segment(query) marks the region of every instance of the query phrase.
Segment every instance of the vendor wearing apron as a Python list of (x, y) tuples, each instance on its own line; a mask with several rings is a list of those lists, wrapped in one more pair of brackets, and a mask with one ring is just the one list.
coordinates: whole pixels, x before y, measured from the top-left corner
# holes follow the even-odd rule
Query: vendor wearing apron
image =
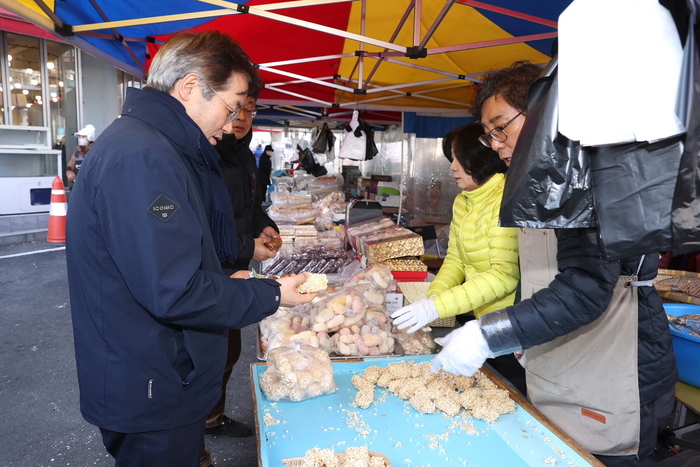
[[(528, 397), (537, 408), (607, 466), (656, 466), (653, 454), (656, 440), (672, 411), (677, 374), (669, 329), (661, 299), (651, 283), (658, 270), (658, 254), (607, 261), (598, 249), (596, 229), (519, 230), (522, 302), (487, 315), (454, 331), (443, 339), (443, 349), (433, 362), (433, 368), (469, 375), (479, 369), (486, 358), (516, 352), (526, 370)], [(526, 117), (528, 88), (539, 76), (541, 68), (527, 63), (516, 63), (513, 67), (496, 72), (484, 79), (477, 95), (473, 111), (484, 127), (483, 143), (491, 146), (509, 166), (515, 145)]]

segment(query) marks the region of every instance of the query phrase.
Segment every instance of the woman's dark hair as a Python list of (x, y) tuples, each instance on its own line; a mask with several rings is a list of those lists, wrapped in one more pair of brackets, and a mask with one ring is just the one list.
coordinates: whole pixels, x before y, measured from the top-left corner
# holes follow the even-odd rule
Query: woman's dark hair
[(527, 61), (519, 61), (514, 63), (509, 67), (489, 74), (483, 78), (481, 84), (477, 85), (475, 100), (472, 106), (471, 113), (480, 121), (483, 103), (490, 97), (494, 96), (502, 98), (505, 102), (518, 111), (523, 111), (526, 115), (529, 87), (535, 82), (542, 72), (542, 68)]
[(474, 122), (458, 128), (447, 134), (452, 134), (451, 138), (454, 155), (466, 173), (471, 176), (475, 183), (481, 185), (488, 181), (491, 177), (497, 173), (505, 173), (507, 169), (505, 162), (501, 160), (497, 152), (481, 144), (478, 140), (479, 136), (485, 134), (481, 123)]
[(453, 161), (452, 152), (452, 144), (454, 136), (462, 127), (449, 131), (443, 138), (442, 143), (442, 150), (445, 157), (451, 162)]

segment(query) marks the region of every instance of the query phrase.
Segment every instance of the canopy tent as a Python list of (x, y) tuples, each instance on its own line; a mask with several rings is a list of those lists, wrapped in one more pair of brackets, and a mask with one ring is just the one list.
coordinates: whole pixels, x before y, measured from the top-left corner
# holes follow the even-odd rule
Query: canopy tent
[(448, 116), (467, 116), (475, 84), (484, 73), (507, 66), (519, 59), (546, 64), (556, 34), (557, 18), (572, 0), (491, 0), (484, 2), (473, 0), (283, 0), (275, 2), (258, 0), (236, 3), (219, 0), (124, 0), (117, 2), (110, 0), (0, 0), (0, 5), (48, 30), (55, 31), (68, 41), (94, 55), (138, 76), (146, 76), (150, 58), (169, 35), (186, 30), (218, 30), (227, 32), (237, 39), (259, 67), (266, 88), (261, 94), (259, 104), (293, 107), (282, 110), (293, 114), (295, 106), (306, 106), (323, 118), (334, 109), (367, 109)]

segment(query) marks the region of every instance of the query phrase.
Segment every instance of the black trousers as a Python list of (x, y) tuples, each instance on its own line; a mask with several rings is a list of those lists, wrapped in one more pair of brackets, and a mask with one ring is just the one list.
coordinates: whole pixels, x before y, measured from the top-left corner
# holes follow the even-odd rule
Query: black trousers
[(640, 442), (639, 451), (637, 456), (602, 456), (598, 455), (595, 457), (608, 467), (651, 467), (659, 465), (654, 456), (654, 452), (658, 438), (673, 410), (675, 399), (675, 388), (651, 402), (641, 407), (640, 420)]
[(190, 425), (161, 431), (134, 433), (120, 433), (100, 428), (105, 448), (116, 460), (115, 467), (198, 467), (204, 442), (205, 418)]

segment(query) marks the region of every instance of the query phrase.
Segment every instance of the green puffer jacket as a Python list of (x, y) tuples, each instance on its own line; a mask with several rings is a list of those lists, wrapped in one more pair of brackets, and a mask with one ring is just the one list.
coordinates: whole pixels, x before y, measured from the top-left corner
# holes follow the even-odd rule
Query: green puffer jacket
[(477, 318), (484, 314), (504, 308), (513, 304), (517, 285), (520, 278), (518, 258), (518, 246), (517, 229), (498, 227), (498, 221), (505, 180), (504, 174), (496, 174), (482, 186), (470, 192), (464, 191), (457, 196), (453, 205), (453, 217), (450, 227), (450, 236), (447, 254), (443, 264), (428, 291), (428, 297), (436, 295), (433, 299), (441, 319), (465, 313), (473, 310)]

